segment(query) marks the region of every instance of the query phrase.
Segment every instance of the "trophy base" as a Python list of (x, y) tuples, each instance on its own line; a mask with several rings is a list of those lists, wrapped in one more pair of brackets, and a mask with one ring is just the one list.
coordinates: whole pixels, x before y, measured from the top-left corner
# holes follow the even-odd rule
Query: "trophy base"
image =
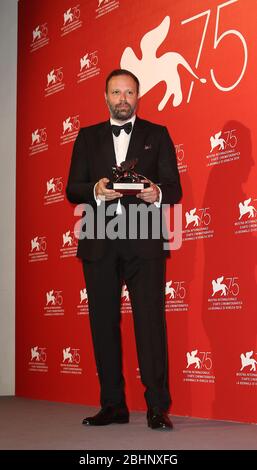
[(150, 184), (141, 182), (136, 183), (132, 183), (124, 182), (125, 183), (119, 182), (110, 182), (106, 185), (108, 189), (113, 189), (118, 192), (119, 192), (124, 195), (134, 195), (138, 194), (141, 190), (150, 186)]

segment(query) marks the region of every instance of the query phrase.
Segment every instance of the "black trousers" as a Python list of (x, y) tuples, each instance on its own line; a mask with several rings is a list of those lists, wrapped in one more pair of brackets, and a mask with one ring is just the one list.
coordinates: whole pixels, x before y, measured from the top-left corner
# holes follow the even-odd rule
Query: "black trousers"
[(148, 407), (159, 407), (164, 411), (170, 406), (170, 396), (168, 386), (167, 342), (164, 306), (165, 292), (165, 257), (160, 257), (145, 259), (134, 255), (130, 251), (130, 240), (108, 240), (108, 249), (101, 260), (91, 261), (83, 260), (83, 267), (88, 297), (90, 322), (96, 363), (100, 382), (101, 394), (100, 400), (103, 407), (107, 405), (120, 405), (125, 404), (124, 385), (124, 378), (122, 372), (122, 357), (120, 323), (121, 316), (120, 311), (121, 292), (123, 281), (126, 283), (129, 293), (132, 307), (136, 342), (139, 365), (142, 383), (145, 387), (145, 398)]

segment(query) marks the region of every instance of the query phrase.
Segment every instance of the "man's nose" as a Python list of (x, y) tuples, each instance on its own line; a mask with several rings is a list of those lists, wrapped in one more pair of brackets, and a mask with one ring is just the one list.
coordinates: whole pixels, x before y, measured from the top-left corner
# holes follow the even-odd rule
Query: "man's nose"
[(121, 102), (125, 102), (127, 99), (126, 93), (124, 93), (126, 92), (122, 93), (121, 92), (120, 99)]

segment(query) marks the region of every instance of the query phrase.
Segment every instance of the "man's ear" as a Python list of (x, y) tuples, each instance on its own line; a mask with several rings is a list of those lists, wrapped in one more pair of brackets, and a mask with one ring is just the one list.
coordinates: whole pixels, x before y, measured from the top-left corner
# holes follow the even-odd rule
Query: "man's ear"
[(106, 103), (107, 101), (107, 95), (105, 91), (104, 95)]

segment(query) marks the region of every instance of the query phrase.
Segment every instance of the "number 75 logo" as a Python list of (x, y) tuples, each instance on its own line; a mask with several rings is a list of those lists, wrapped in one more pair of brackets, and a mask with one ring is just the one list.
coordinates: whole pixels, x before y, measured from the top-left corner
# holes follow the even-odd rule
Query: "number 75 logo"
[[(202, 54), (207, 31), (212, 10), (208, 9), (182, 21), (180, 25), (185, 25), (189, 23), (200, 19), (206, 17), (196, 59), (194, 66), (191, 66), (183, 56), (177, 52), (171, 51), (167, 52), (161, 56), (157, 57), (157, 51), (169, 32), (170, 24), (170, 17), (166, 16), (163, 20), (160, 25), (146, 33), (142, 38), (140, 44), (142, 59), (138, 58), (134, 51), (131, 47), (126, 47), (122, 54), (120, 62), (121, 67), (129, 70), (135, 74), (139, 79), (140, 83), (140, 95), (142, 96), (162, 81), (166, 82), (166, 88), (165, 93), (158, 106), (159, 111), (163, 110), (172, 95), (173, 97), (173, 106), (176, 107), (180, 105), (183, 99), (183, 95), (180, 78), (178, 70), (179, 65), (183, 66), (192, 77), (192, 79), (187, 97), (187, 103), (189, 103), (191, 98), (194, 84), (196, 80), (201, 83), (206, 83), (206, 78), (198, 76), (197, 72)], [(213, 50), (221, 48), (226, 37), (232, 37), (241, 43), (244, 53), (244, 58), (241, 70), (234, 82), (227, 86), (219, 82), (216, 76), (216, 72), (211, 67), (210, 72), (211, 79), (215, 87), (224, 92), (232, 91), (241, 81), (246, 69), (248, 52), (245, 39), (241, 32), (235, 29), (229, 29), (221, 32), (221, 16), (222, 9), (230, 7), (239, 0), (230, 0), (217, 6), (215, 29), (213, 43)], [(233, 56), (237, 57), (238, 54), (233, 49)]]
[[(247, 46), (246, 41), (244, 37), (240, 31), (233, 29), (226, 30), (221, 33), (220, 31), (221, 13), (221, 9), (231, 6), (233, 4), (238, 2), (238, 0), (230, 0), (217, 6), (216, 19), (215, 30), (214, 34), (213, 47), (215, 51), (218, 47), (222, 47), (222, 43), (226, 37), (235, 37), (240, 41), (243, 48), (244, 54), (244, 58), (242, 67), (239, 75), (233, 83), (228, 86), (221, 85), (217, 79), (213, 68), (210, 69), (211, 78), (215, 86), (220, 90), (226, 92), (233, 90), (241, 81), (246, 69), (248, 56)], [(211, 14), (211, 8), (194, 16), (190, 18), (184, 20), (180, 23), (183, 25), (196, 20), (202, 17), (206, 16), (206, 18), (200, 43), (198, 52), (195, 64), (196, 70), (199, 65), (204, 43), (209, 22)], [(187, 98), (187, 102), (191, 101), (190, 100), (194, 84), (194, 81), (192, 80)], [(235, 51), (233, 56), (236, 56)]]

